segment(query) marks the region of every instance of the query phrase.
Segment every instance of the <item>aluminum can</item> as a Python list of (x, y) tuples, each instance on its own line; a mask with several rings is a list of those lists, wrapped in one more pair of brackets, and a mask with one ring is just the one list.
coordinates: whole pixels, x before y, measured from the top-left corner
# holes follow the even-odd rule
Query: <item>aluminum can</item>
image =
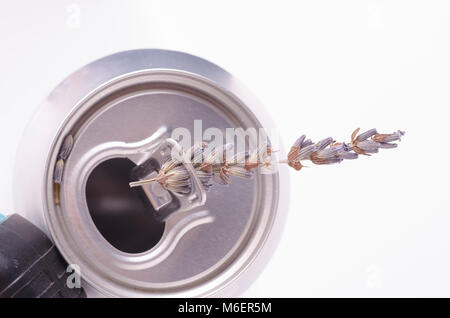
[[(151, 215), (154, 211), (127, 188), (128, 172), (142, 166), (152, 152), (157, 158), (159, 141), (169, 137), (174, 128), (183, 127), (192, 132), (200, 119), (204, 130), (212, 126), (222, 131), (230, 127), (251, 128), (273, 128), (269, 116), (254, 96), (234, 77), (219, 67), (203, 59), (181, 52), (153, 49), (142, 49), (117, 53), (97, 60), (73, 73), (57, 86), (42, 104), (26, 130), (17, 155), (14, 190), (16, 211), (25, 216), (49, 235), (67, 262), (79, 266), (87, 296), (133, 297), (221, 297), (238, 296), (254, 281), (273, 254), (280, 237), (287, 212), (288, 190), (287, 172), (282, 167), (274, 174), (258, 174), (252, 179), (234, 178), (229, 186), (215, 186), (206, 194), (201, 194), (183, 205), (184, 209), (158, 220)], [(165, 198), (156, 188), (142, 191), (157, 206), (163, 206)]]

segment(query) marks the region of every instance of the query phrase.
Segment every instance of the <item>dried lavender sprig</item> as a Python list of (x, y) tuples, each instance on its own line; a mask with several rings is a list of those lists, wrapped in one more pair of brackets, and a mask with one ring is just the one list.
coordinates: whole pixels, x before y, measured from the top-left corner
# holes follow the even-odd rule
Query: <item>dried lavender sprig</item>
[[(297, 170), (301, 170), (305, 166), (300, 162), (308, 160), (317, 165), (340, 163), (344, 160), (358, 159), (358, 154), (367, 155), (378, 152), (380, 148), (394, 148), (398, 146), (394, 142), (400, 140), (405, 133), (399, 130), (391, 134), (379, 134), (375, 128), (359, 134), (359, 128), (352, 133), (350, 143), (336, 143), (333, 138), (329, 137), (314, 143), (304, 135), (298, 138), (290, 150), (287, 160), (278, 161), (278, 163), (285, 163)], [(266, 144), (261, 146), (251, 153), (238, 153), (229, 159), (226, 158), (226, 151), (232, 149), (235, 145), (229, 144), (213, 148), (209, 153), (205, 154), (207, 143), (200, 144), (190, 149), (190, 159), (203, 186), (207, 191), (214, 183), (223, 184), (230, 184), (230, 176), (250, 178), (257, 167), (270, 167), (273, 163), (271, 146)], [(153, 182), (159, 182), (165, 189), (181, 195), (189, 194), (192, 188), (192, 181), (188, 172), (182, 162), (168, 157), (155, 178), (130, 183), (131, 187), (144, 185)]]
[(404, 132), (400, 130), (391, 134), (379, 134), (376, 129), (371, 129), (359, 134), (359, 128), (352, 133), (350, 143), (335, 143), (331, 137), (324, 139), (313, 145), (305, 146), (304, 141), (306, 137), (303, 135), (295, 142), (290, 151), (288, 157), (288, 164), (296, 170), (300, 170), (304, 165), (300, 161), (308, 160), (318, 165), (339, 163), (343, 161), (358, 158), (358, 154), (367, 155), (378, 152), (382, 148), (394, 148), (398, 146), (393, 141), (399, 141), (404, 134)]
[[(188, 152), (195, 171), (205, 190), (208, 190), (213, 184), (213, 180), (217, 183), (222, 184), (226, 184), (230, 183), (229, 175), (245, 177), (251, 177), (252, 171), (247, 168), (249, 155), (245, 153), (238, 153), (229, 160), (226, 160), (226, 152), (234, 147), (233, 143), (222, 146), (217, 146), (211, 149), (210, 153), (206, 153), (207, 147), (206, 142), (191, 148)], [(180, 160), (168, 157), (161, 167), (158, 174), (155, 178), (133, 182), (130, 183), (130, 187), (140, 186), (154, 182), (159, 182), (163, 188), (178, 194), (183, 195), (190, 193), (192, 186), (192, 181), (189, 173)]]

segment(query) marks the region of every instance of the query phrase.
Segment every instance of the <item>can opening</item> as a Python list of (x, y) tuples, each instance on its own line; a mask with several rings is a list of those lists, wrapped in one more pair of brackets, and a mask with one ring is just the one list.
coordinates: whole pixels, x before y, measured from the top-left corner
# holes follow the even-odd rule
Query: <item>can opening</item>
[(113, 158), (102, 163), (94, 169), (88, 179), (86, 187), (86, 198), (90, 214), (97, 228), (106, 240), (117, 249), (127, 253), (141, 253), (149, 250), (155, 246), (160, 240), (164, 231), (165, 223), (159, 222), (152, 215), (155, 211), (150, 203), (140, 199), (138, 190), (129, 188), (130, 177), (130, 173), (135, 166), (133, 162), (126, 158)]

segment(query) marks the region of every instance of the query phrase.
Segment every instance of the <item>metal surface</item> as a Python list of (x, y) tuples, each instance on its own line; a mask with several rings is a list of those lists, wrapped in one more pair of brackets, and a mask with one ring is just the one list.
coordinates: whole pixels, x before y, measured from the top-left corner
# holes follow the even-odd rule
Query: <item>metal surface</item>
[[(237, 295), (254, 280), (272, 253), (279, 238), (286, 213), (287, 192), (287, 174), (282, 167), (277, 174), (258, 176), (252, 180), (234, 178), (231, 187), (214, 186), (208, 193), (204, 207), (179, 213), (168, 218), (161, 240), (147, 252), (132, 254), (117, 249), (104, 238), (94, 223), (86, 204), (85, 180), (92, 168), (100, 162), (96, 156), (100, 145), (134, 144), (156, 133), (156, 138), (162, 138), (161, 127), (185, 127), (192, 131), (194, 120), (202, 119), (204, 128), (215, 127), (224, 130), (229, 127), (273, 127), (258, 103), (235, 78), (215, 65), (191, 55), (163, 50), (137, 50), (115, 54), (92, 63), (71, 75), (52, 92), (27, 130), (17, 161), (15, 192), (17, 210), (24, 213), (42, 228), (48, 231), (67, 261), (80, 266), (83, 278), (90, 286), (87, 294), (130, 297), (165, 296), (224, 296)], [(54, 171), (66, 136), (73, 136), (73, 149), (65, 160), (59, 195), (55, 201)], [(133, 151), (125, 155), (138, 165), (148, 158), (148, 152)], [(34, 170), (25, 177), (23, 169), (31, 155), (36, 160)], [(111, 157), (122, 157), (124, 152), (111, 151)], [(86, 163), (86, 158), (96, 158), (95, 162)]]

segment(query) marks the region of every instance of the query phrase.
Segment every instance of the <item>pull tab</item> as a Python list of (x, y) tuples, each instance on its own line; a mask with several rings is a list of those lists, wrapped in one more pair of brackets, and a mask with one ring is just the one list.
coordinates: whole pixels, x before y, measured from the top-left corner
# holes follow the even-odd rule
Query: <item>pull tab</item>
[[(183, 195), (175, 194), (165, 189), (157, 182), (146, 184), (141, 187), (143, 193), (142, 198), (148, 200), (155, 210), (154, 216), (158, 221), (162, 222), (166, 221), (169, 216), (175, 213), (179, 213), (193, 210), (204, 205), (206, 201), (206, 193), (188, 157), (178, 142), (173, 139), (169, 138), (169, 127), (163, 126), (156, 131), (153, 135), (143, 140), (131, 143), (119, 142), (110, 142), (98, 145), (83, 156), (83, 160), (79, 163), (82, 172), (78, 179), (78, 186), (82, 189), (89, 175), (93, 170), (97, 166), (104, 161), (115, 158), (127, 158), (134, 162), (136, 166), (130, 173), (131, 180), (143, 180), (155, 176), (166, 158), (174, 151), (179, 154), (184, 166), (188, 172), (192, 181), (192, 187), (190, 193)], [(79, 193), (84, 193), (84, 191), (79, 191)]]
[(206, 201), (206, 193), (198, 177), (187, 153), (182, 148), (177, 141), (168, 137), (165, 141), (161, 142), (159, 146), (144, 163), (136, 167), (131, 174), (131, 178), (136, 181), (131, 183), (135, 185), (140, 185), (139, 181), (149, 179), (156, 177), (158, 170), (167, 157), (171, 156), (172, 153), (177, 153), (179, 156), (192, 181), (192, 185), (190, 193), (182, 195), (172, 193), (165, 189), (157, 182), (153, 182), (149, 184), (142, 184), (141, 188), (147, 198), (155, 209), (155, 216), (159, 221), (163, 222), (173, 213), (189, 211), (204, 205)]

